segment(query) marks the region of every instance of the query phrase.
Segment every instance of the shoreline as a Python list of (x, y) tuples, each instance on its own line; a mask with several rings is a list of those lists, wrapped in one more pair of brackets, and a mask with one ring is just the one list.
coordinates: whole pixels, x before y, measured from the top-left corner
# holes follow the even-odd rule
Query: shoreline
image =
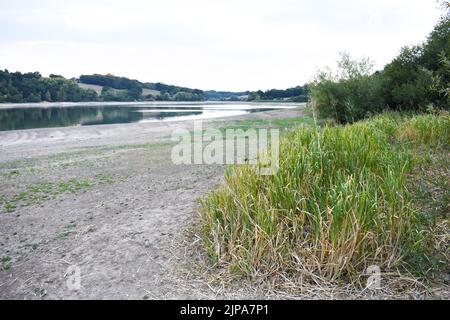
[(158, 101), (114, 102), (103, 102), (95, 101), (93, 102), (50, 102), (28, 103), (0, 103), (0, 110), (5, 109), (37, 108), (53, 108), (85, 106), (86, 107), (99, 107), (104, 106), (108, 107), (119, 106), (126, 107), (148, 105), (154, 106), (163, 105), (187, 106), (206, 105), (244, 105), (259, 106), (264, 105), (267, 109), (271, 106), (276, 106), (280, 109), (288, 108), (301, 107), (306, 105), (306, 103), (278, 102), (271, 102), (267, 101), (257, 102), (235, 101), (237, 102), (225, 101), (200, 101), (196, 102)]
[[(0, 273), (0, 299), (142, 299), (149, 295), (158, 298), (214, 298), (215, 294), (200, 276), (191, 274), (202, 257), (193, 252), (186, 242), (186, 232), (198, 223), (195, 200), (218, 186), (223, 178), (223, 166), (193, 165), (175, 165), (171, 160), (171, 133), (175, 130), (192, 130), (192, 122), (171, 122), (173, 123), (109, 125), (105, 126), (49, 128), (0, 132), (0, 195), (0, 256), (8, 258), (8, 269)], [(304, 116), (304, 109), (289, 109), (263, 112), (205, 121), (205, 127), (219, 128), (232, 125), (237, 121), (263, 121), (267, 124), (281, 118), (298, 118)], [(71, 265), (79, 266), (82, 277), (82, 288), (78, 291), (68, 290), (64, 276)], [(232, 288), (222, 293), (221, 297), (258, 297), (263, 294), (251, 288), (239, 292)]]
[[(38, 155), (53, 153), (70, 149), (103, 146), (131, 144), (151, 143), (162, 140), (168, 140), (173, 130), (192, 130), (194, 121), (179, 121), (172, 121), (141, 122), (117, 124), (109, 124), (86, 126), (75, 126), (40, 128), (0, 131), (0, 148), (2, 152), (0, 160), (8, 158), (18, 159), (31, 156), (35, 151)], [(241, 115), (202, 120), (205, 126), (212, 127), (221, 124), (243, 120), (256, 120), (260, 119), (269, 121), (274, 119), (300, 117), (304, 116), (305, 108), (289, 108), (245, 114)]]

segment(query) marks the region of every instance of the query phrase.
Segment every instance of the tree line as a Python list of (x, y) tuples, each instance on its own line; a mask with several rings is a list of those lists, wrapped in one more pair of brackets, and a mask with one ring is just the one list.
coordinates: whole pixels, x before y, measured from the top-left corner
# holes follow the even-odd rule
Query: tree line
[(222, 91), (208, 90), (210, 91), (205, 91), (205, 96), (206, 100), (219, 101), (238, 101), (247, 100), (248, 97), (250, 93), (249, 91), (238, 92)]
[[(160, 83), (145, 83), (135, 80), (109, 74), (105, 75), (96, 74), (90, 75), (82, 75), (77, 79), (66, 79), (59, 75), (51, 75), (45, 78), (38, 72), (25, 73), (4, 71), (0, 70), (0, 102), (25, 103), (48, 101), (46, 102), (76, 102), (99, 101), (205, 101), (209, 100), (216, 101), (284, 101), (303, 102), (307, 101), (309, 91), (307, 86), (300, 86), (283, 90), (274, 89), (263, 92), (264, 91), (249, 92), (205, 91)], [(102, 86), (100, 95), (94, 90), (79, 87), (80, 83), (84, 84)], [(145, 93), (145, 89), (156, 90), (159, 94), (151, 94)]]
[[(160, 101), (201, 101), (205, 100), (204, 94), (202, 90), (194, 89), (163, 84), (164, 83), (143, 83), (137, 80), (134, 80), (122, 77), (118, 77), (110, 74), (105, 75), (96, 74), (92, 75), (81, 75), (79, 79), (80, 83), (102, 86), (103, 88), (100, 98), (103, 100), (117, 100), (121, 101), (134, 100), (144, 100), (151, 101), (155, 100)], [(143, 95), (143, 89), (157, 90), (161, 93), (157, 95), (148, 94)]]
[(302, 86), (298, 86), (293, 88), (285, 89), (287, 90), (272, 89), (264, 92), (260, 90), (255, 92), (251, 92), (248, 97), (248, 101), (277, 101), (300, 102), (307, 102), (308, 100), (309, 90), (307, 85)]
[(80, 88), (74, 80), (69, 80), (57, 75), (50, 75), (50, 77), (43, 77), (39, 72), (25, 73), (15, 72), (11, 74), (8, 70), (0, 71), (0, 102), (22, 103), (25, 102), (40, 102), (44, 101), (51, 102), (62, 102), (71, 101), (76, 102), (95, 101), (99, 98), (94, 90), (87, 90)]
[(355, 60), (351, 58), (349, 54), (343, 53), (338, 63), (337, 73), (327, 70), (319, 72), (314, 82), (310, 84), (312, 104), (322, 117), (334, 119), (341, 123), (350, 123), (386, 110), (421, 112), (443, 109), (449, 110), (450, 104), (450, 22), (447, 2), (446, 13), (442, 16), (432, 32), (422, 44), (402, 48), (400, 54), (382, 70), (372, 73), (373, 63), (368, 59)]
[[(0, 70), (0, 103), (33, 103), (46, 101), (47, 102), (77, 102), (100, 101), (139, 101), (146, 100), (151, 101), (155, 100), (160, 101), (202, 101), (206, 99), (203, 91), (201, 90), (168, 85), (161, 83), (144, 83), (123, 77), (119, 77), (108, 74), (104, 75), (95, 74), (93, 75), (83, 75), (78, 79), (66, 79), (61, 76), (52, 74), (48, 77), (44, 77), (38, 72), (20, 73), (22, 72), (10, 72), (7, 70)], [(79, 83), (102, 86), (102, 90), (99, 96), (95, 90), (80, 88)], [(154, 95), (143, 95), (143, 89), (159, 90), (160, 94)]]

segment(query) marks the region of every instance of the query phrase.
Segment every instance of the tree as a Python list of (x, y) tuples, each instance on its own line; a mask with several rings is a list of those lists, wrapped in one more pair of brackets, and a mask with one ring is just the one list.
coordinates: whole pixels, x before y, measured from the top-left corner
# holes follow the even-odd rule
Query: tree
[(136, 86), (134, 86), (129, 89), (128, 90), (128, 96), (132, 99), (137, 100), (142, 97), (141, 96), (143, 91), (142, 87)]
[(368, 59), (354, 60), (347, 54), (342, 54), (338, 64), (338, 70), (335, 74), (329, 70), (321, 71), (311, 85), (311, 96), (313, 104), (320, 115), (324, 117), (330, 117), (342, 123), (352, 122), (381, 111), (386, 108), (394, 110), (405, 110), (417, 112), (423, 112), (431, 108), (450, 109), (450, 30), (449, 1), (444, 1), (447, 10), (423, 44), (403, 48), (398, 56), (381, 71), (371, 74), (372, 65)]
[(320, 116), (326, 118), (333, 118), (342, 123), (347, 123), (356, 121), (376, 112), (380, 112), (384, 106), (384, 100), (381, 94), (381, 83), (378, 75), (370, 75), (373, 64), (369, 59), (365, 58), (358, 60), (352, 59), (348, 53), (341, 54), (336, 74), (329, 70), (320, 71), (316, 77), (315, 81), (310, 85), (312, 102), (314, 107)]
[(261, 99), (260, 95), (256, 92), (252, 92), (249, 94), (248, 101), (257, 101), (261, 100)]

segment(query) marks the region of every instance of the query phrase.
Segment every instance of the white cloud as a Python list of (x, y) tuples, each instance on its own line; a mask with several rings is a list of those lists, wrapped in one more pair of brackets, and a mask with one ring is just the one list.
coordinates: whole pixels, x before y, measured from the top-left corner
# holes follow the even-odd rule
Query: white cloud
[(381, 0), (373, 1), (351, 0), (334, 1), (328, 0), (312, 2), (308, 0), (248, 1), (165, 0), (155, 1), (134, 0), (122, 1), (62, 1), (50, 0), (36, 1), (22, 0), (10, 1), (0, 0), (0, 68), (25, 71), (39, 70), (45, 74), (58, 73), (71, 77), (86, 73), (113, 73), (148, 81), (158, 81), (206, 89), (234, 90), (282, 88), (301, 84), (311, 78), (317, 68), (332, 63), (340, 51), (348, 51), (357, 56), (369, 56), (381, 67), (392, 59), (402, 46), (422, 41), (437, 21), (440, 12), (433, 1), (413, 0)]

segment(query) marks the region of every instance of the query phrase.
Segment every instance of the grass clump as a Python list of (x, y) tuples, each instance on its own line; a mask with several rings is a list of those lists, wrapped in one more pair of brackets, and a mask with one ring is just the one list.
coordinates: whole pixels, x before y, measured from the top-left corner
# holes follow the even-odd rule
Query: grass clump
[(448, 148), (450, 123), (448, 115), (440, 116), (418, 116), (409, 118), (396, 114), (386, 114), (367, 121), (345, 126), (318, 128), (300, 128), (293, 131), (280, 141), (280, 169), (274, 176), (260, 176), (257, 168), (249, 166), (234, 166), (227, 169), (224, 185), (201, 200), (201, 214), (205, 241), (211, 255), (231, 271), (253, 276), (269, 277), (278, 274), (294, 277), (306, 275), (340, 281), (358, 281), (370, 265), (379, 265), (384, 271), (404, 266), (407, 256), (425, 253), (426, 231), (418, 210), (414, 207), (408, 181), (416, 162), (414, 149), (420, 145)]
[(2, 256), (1, 261), (1, 270), (5, 272), (9, 270), (11, 266), (11, 258), (8, 256)]
[(13, 212), (20, 207), (26, 207), (53, 199), (63, 194), (75, 194), (82, 191), (91, 189), (95, 186), (98, 186), (110, 184), (114, 182), (114, 178), (111, 176), (100, 174), (91, 179), (82, 180), (72, 179), (54, 182), (44, 181), (33, 185), (27, 186), (25, 190), (18, 193), (8, 198), (0, 194), (0, 205), (2, 205), (5, 212)]
[(21, 174), (19, 170), (15, 169), (13, 170), (12, 170), (8, 172), (4, 173), (0, 173), (0, 177), (13, 178), (19, 176)]
[(273, 119), (267, 120), (269, 119), (255, 119), (247, 120), (233, 121), (228, 123), (225, 129), (232, 127), (237, 128), (243, 128), (247, 129), (251, 128), (260, 127), (264, 128), (266, 127), (289, 128), (298, 127), (302, 125), (314, 125), (314, 117), (307, 115), (300, 117), (287, 118)]

